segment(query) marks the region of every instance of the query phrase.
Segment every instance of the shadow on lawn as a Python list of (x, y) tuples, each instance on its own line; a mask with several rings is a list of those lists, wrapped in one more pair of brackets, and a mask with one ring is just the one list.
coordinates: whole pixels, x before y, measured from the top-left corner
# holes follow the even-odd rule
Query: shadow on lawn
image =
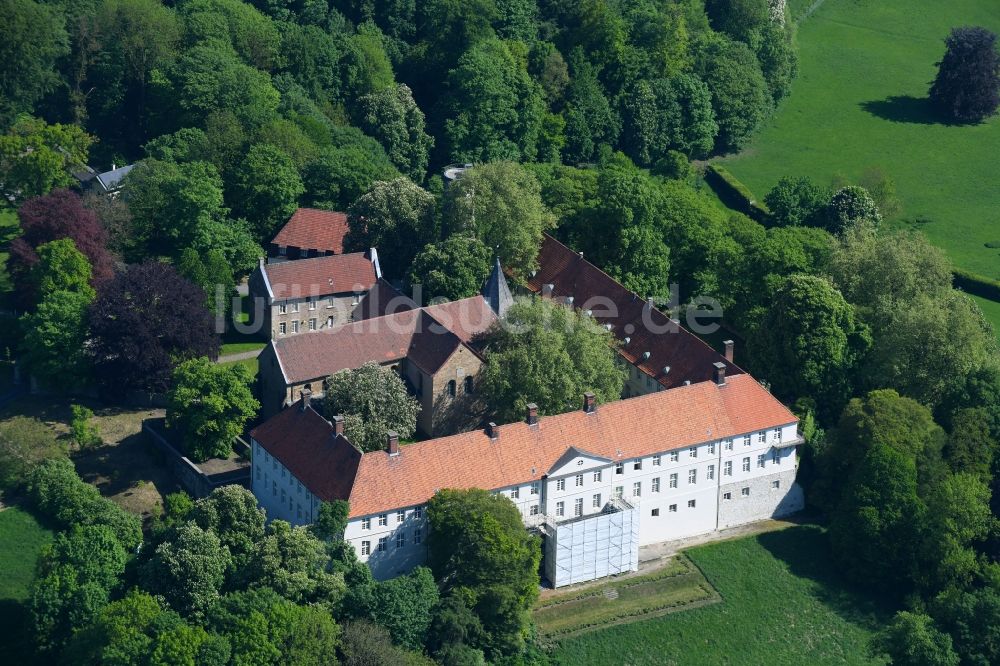
[(0, 653), (3, 657), (5, 663), (16, 664), (38, 664), (43, 663), (34, 652), (31, 640), (32, 630), (28, 615), (28, 610), (25, 603), (12, 599), (0, 599), (0, 622), (5, 629), (0, 634)]
[(907, 95), (894, 95), (881, 100), (873, 100), (860, 103), (861, 107), (866, 111), (880, 118), (894, 122), (916, 124), (935, 125), (947, 125), (954, 124), (944, 120), (933, 108), (928, 97), (920, 98)]
[(894, 610), (890, 600), (873, 596), (870, 590), (862, 590), (852, 586), (840, 573), (840, 568), (833, 559), (825, 529), (814, 525), (804, 525), (779, 531), (761, 534), (757, 538), (758, 542), (776, 558), (787, 565), (791, 574), (812, 581), (814, 594), (825, 605), (847, 620), (869, 628), (877, 628), (883, 625)]

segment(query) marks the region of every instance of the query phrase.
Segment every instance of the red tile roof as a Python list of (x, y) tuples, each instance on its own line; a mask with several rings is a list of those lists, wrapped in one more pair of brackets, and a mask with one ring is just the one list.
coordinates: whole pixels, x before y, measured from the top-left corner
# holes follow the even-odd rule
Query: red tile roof
[(696, 336), (679, 325), (672, 324), (668, 316), (648, 305), (645, 299), (627, 289), (581, 256), (547, 234), (538, 255), (539, 268), (526, 285), (531, 292), (542, 293), (545, 285), (553, 285), (552, 297), (563, 301), (572, 296), (574, 308), (591, 309), (596, 320), (603, 325), (611, 323), (611, 331), (622, 343), (619, 353), (629, 362), (667, 388), (683, 385), (684, 381), (699, 382), (711, 379), (714, 362), (725, 362), (727, 375), (743, 374), (743, 370), (725, 358)]
[[(725, 386), (704, 382), (601, 405), (591, 415), (580, 410), (540, 419), (535, 428), (523, 422), (500, 426), (498, 439), (492, 440), (484, 431), (478, 430), (403, 446), (397, 457), (380, 450), (364, 454), (356, 468), (339, 464), (325, 468), (322, 462), (304, 454), (287, 468), (321, 499), (333, 484), (340, 490), (347, 481), (353, 484), (349, 496), (351, 518), (422, 504), (441, 488), (503, 488), (542, 479), (571, 446), (613, 460), (635, 458), (797, 422), (795, 416), (748, 374), (728, 378)], [(270, 452), (270, 437), (283, 438), (282, 429), (270, 427), (270, 421), (256, 430), (254, 437)], [(310, 484), (298, 474), (302, 473), (321, 480)], [(328, 479), (332, 476), (343, 476), (336, 483)], [(294, 405), (284, 412), (299, 410)], [(323, 424), (314, 426), (325, 431)]]
[(383, 278), (379, 278), (376, 284), (365, 296), (352, 313), (352, 319), (356, 321), (374, 318), (418, 308), (417, 303), (407, 296), (401, 293)]
[(488, 330), (497, 320), (496, 314), (487, 301), (481, 294), (464, 299), (424, 307), (424, 310), (463, 341), (468, 343)]
[(318, 297), (339, 293), (366, 292), (376, 284), (377, 278), (373, 263), (364, 252), (340, 255), (332, 255), (263, 265), (260, 269), (270, 287), (272, 297), (277, 300), (295, 298)]
[(314, 494), (326, 501), (349, 498), (362, 454), (345, 437), (335, 435), (334, 427), (311, 407), (303, 409), (301, 401), (295, 405), (284, 410), (251, 431), (251, 436), (293, 473), (296, 478)]
[(325, 252), (330, 251), (340, 254), (344, 251), (343, 240), (348, 231), (347, 218), (346, 213), (308, 208), (298, 208), (271, 242), (275, 245), (317, 250)]

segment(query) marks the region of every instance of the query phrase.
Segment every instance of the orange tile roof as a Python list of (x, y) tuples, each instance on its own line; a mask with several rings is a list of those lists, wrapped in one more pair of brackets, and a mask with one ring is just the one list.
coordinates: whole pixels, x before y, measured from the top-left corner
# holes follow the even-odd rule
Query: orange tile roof
[[(538, 256), (539, 268), (525, 286), (534, 293), (541, 293), (545, 285), (553, 285), (551, 297), (564, 302), (572, 296), (574, 308), (591, 309), (595, 319), (603, 325), (610, 324), (612, 333), (622, 342), (619, 352), (624, 359), (667, 388), (683, 385), (684, 381), (699, 382), (711, 379), (714, 362), (725, 362), (729, 376), (743, 373), (742, 369), (730, 362), (699, 338), (679, 325), (672, 324), (668, 316), (649, 306), (644, 298), (632, 292), (578, 254), (550, 236), (546, 235)], [(647, 323), (652, 323), (660, 332), (654, 332)]]
[(347, 218), (346, 213), (308, 208), (298, 208), (272, 241), (273, 245), (317, 250), (325, 252), (331, 251), (340, 255), (344, 250), (344, 238), (348, 231)]
[[(349, 498), (351, 518), (425, 503), (439, 488), (479, 488), (493, 490), (542, 479), (571, 446), (614, 460), (638, 457), (797, 422), (796, 417), (749, 375), (736, 375), (721, 387), (709, 381), (600, 405), (592, 415), (580, 410), (539, 419), (537, 427), (521, 422), (500, 426), (497, 440), (478, 430), (403, 446), (396, 457), (384, 451), (364, 453), (356, 470), (348, 469), (352, 486)], [(299, 466), (288, 466), (297, 477), (299, 471), (315, 475), (316, 462), (303, 455)], [(327, 481), (308, 488), (323, 500)], [(339, 467), (321, 471), (321, 477), (343, 473)], [(255, 436), (269, 451), (270, 443)]]
[(373, 263), (365, 253), (339, 254), (263, 265), (259, 269), (263, 272), (274, 299), (279, 300), (294, 298), (319, 297), (336, 293), (366, 292), (376, 284), (377, 278)]
[(486, 332), (497, 320), (496, 314), (487, 301), (482, 295), (476, 295), (465, 299), (427, 306), (423, 309), (465, 343), (469, 343), (478, 336)]

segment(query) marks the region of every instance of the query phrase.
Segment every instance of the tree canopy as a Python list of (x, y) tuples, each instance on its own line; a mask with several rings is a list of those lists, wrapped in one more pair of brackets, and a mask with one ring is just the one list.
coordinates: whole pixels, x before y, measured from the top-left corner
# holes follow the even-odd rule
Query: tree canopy
[(326, 398), (325, 409), (330, 416), (341, 415), (345, 420), (345, 434), (352, 443), (363, 451), (373, 451), (385, 448), (387, 432), (393, 431), (403, 438), (409, 438), (415, 430), (419, 404), (409, 393), (403, 381), (397, 373), (372, 361), (365, 364), (356, 369), (340, 371), (327, 379), (325, 391)]

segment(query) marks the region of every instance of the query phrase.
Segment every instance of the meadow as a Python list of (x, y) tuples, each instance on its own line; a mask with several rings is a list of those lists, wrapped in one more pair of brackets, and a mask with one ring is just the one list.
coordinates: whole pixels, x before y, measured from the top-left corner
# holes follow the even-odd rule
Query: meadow
[(553, 652), (554, 662), (561, 665), (615, 666), (625, 664), (636, 666), (767, 664), (781, 666), (840, 664), (857, 666), (883, 663), (867, 656), (867, 642), (878, 622), (885, 619), (885, 610), (861, 594), (845, 586), (836, 573), (823, 530), (814, 526), (796, 526), (785, 530), (693, 548), (685, 553), (722, 597), (722, 602), (578, 635), (562, 640)]
[[(868, 168), (877, 167), (894, 179), (902, 208), (889, 224), (920, 229), (960, 267), (995, 279), (1000, 278), (1000, 189), (996, 182), (996, 159), (1000, 152), (1000, 116), (979, 125), (958, 126), (941, 123), (927, 103), (927, 91), (945, 47), (943, 41), (953, 26), (980, 25), (1000, 32), (1000, 4), (993, 0), (828, 0), (798, 26), (797, 40), (801, 68), (790, 95), (743, 153), (720, 160), (761, 199), (782, 176), (805, 175), (824, 185), (837, 180), (857, 181)], [(792, 13), (799, 16), (812, 2), (801, 0), (791, 3)]]
[(0, 570), (3, 574), (0, 578), (0, 621), (5, 629), (0, 632), (0, 653), (6, 663), (17, 664), (33, 663), (34, 658), (27, 641), (30, 634), (24, 603), (27, 598), (29, 586), (33, 578), (37, 559), (43, 547), (53, 539), (52, 532), (41, 526), (32, 515), (17, 507), (8, 507), (0, 511)]

